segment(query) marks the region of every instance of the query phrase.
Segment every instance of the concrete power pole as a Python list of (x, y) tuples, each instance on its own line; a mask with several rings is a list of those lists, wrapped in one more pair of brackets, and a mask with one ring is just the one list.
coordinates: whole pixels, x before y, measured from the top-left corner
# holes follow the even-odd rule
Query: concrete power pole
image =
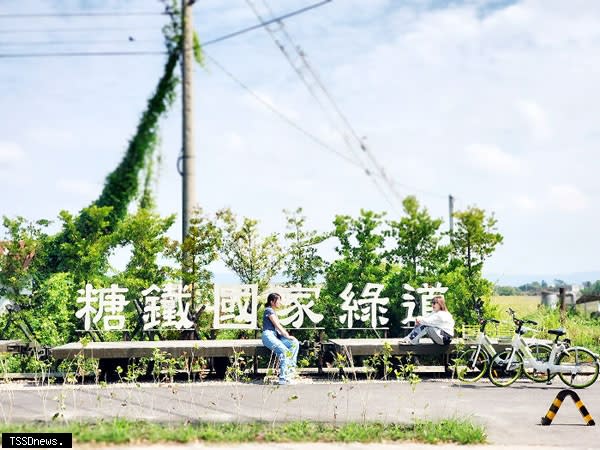
[(196, 202), (195, 195), (195, 157), (193, 137), (193, 69), (194, 65), (193, 48), (193, 26), (192, 5), (195, 0), (181, 0), (182, 7), (181, 8), (183, 32), (182, 53), (182, 112), (183, 116), (182, 145), (182, 241), (187, 236), (192, 212)]

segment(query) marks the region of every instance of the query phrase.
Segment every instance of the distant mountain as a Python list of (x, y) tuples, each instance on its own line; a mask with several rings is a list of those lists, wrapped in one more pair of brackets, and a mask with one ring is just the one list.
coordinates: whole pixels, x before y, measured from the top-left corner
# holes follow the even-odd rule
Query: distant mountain
[(561, 273), (555, 274), (503, 274), (491, 273), (485, 274), (485, 277), (496, 284), (504, 286), (520, 286), (527, 283), (536, 281), (540, 282), (544, 279), (548, 284), (552, 284), (555, 279), (563, 280), (568, 284), (581, 284), (586, 281), (593, 281), (600, 280), (600, 271), (592, 271), (588, 272)]

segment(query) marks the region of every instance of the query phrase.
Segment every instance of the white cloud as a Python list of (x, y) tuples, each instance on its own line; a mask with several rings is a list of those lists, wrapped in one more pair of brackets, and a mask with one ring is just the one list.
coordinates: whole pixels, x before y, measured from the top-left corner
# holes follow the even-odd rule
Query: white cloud
[(585, 194), (580, 189), (575, 186), (567, 184), (561, 184), (550, 187), (549, 194), (551, 205), (561, 211), (568, 212), (574, 212), (586, 209), (588, 205), (588, 200)]
[(522, 211), (529, 212), (535, 211), (540, 208), (540, 204), (528, 195), (520, 195), (515, 198), (515, 204), (518, 209)]
[(539, 139), (545, 139), (551, 137), (551, 131), (546, 112), (535, 102), (531, 101), (521, 100), (517, 102), (517, 109), (528, 125), (534, 138)]
[[(435, 217), (447, 217), (447, 192), (457, 196), (457, 210), (473, 204), (496, 213), (506, 244), (488, 263), (493, 271), (550, 270), (549, 264), (567, 264), (570, 271), (595, 267), (592, 255), (600, 250), (593, 224), (600, 220), (600, 212), (588, 206), (597, 202), (600, 135), (595, 118), (600, 114), (600, 87), (595, 76), (600, 70), (600, 3), (587, 0), (524, 0), (480, 14), (487, 0), (445, 2), (351, 0), (332, 3), (285, 21), (286, 26), (359, 136), (368, 136), (369, 146), (402, 195), (415, 194)], [(0, 86), (4, 87), (1, 110), (2, 139), (28, 151), (10, 155), (16, 169), (7, 166), (0, 182), (6, 184), (9, 175), (23, 182), (19, 190), (0, 190), (3, 214), (52, 217), (62, 208), (79, 209), (99, 192), (98, 185), (119, 161), (164, 65), (162, 57), (87, 59), (8, 60), (0, 66)], [(196, 69), (196, 104), (197, 198), (208, 212), (229, 204), (238, 214), (259, 218), (269, 230), (284, 225), (280, 209), (303, 206), (310, 221), (325, 229), (337, 213), (356, 214), (361, 207), (379, 211), (392, 209), (364, 172), (330, 153), (280, 119), (209, 63), (209, 71)], [(263, 29), (208, 47), (208, 53), (276, 108), (340, 152), (352, 154)], [(176, 170), (181, 138), (179, 102), (161, 125), (164, 158), (157, 203), (162, 214), (179, 211), (181, 180)], [(201, 40), (216, 37), (257, 22), (244, 0), (208, 0), (194, 5)], [(572, 258), (561, 258), (546, 244), (574, 229), (567, 220), (579, 219), (577, 238), (587, 246)], [(302, 0), (271, 1), (278, 14), (306, 6)], [(8, 13), (36, 12), (25, 2), (12, 2)], [(146, 9), (146, 0), (128, 0), (128, 9)], [(576, 174), (577, 189), (568, 185), (575, 177), (557, 178), (565, 171)], [(577, 214), (555, 214), (562, 210), (586, 212), (586, 222)], [(138, 18), (131, 17), (131, 28), (148, 25)], [(148, 49), (160, 48), (160, 31), (155, 31), (156, 45), (148, 43)], [(101, 37), (113, 40), (118, 34), (107, 30)], [(24, 157), (36, 164), (16, 163)], [(9, 153), (0, 154), (0, 168)], [(56, 195), (56, 188), (74, 195)], [(66, 20), (55, 27), (72, 26)]]
[(100, 186), (85, 180), (69, 179), (61, 179), (57, 181), (56, 186), (59, 191), (66, 193), (73, 194), (87, 198), (92, 197), (97, 195), (101, 188)]
[(0, 141), (0, 167), (13, 165), (25, 159), (25, 153), (21, 147), (17, 144), (12, 142), (4, 142)]
[(474, 167), (485, 170), (489, 172), (500, 174), (515, 174), (521, 172), (522, 168), (522, 162), (516, 157), (492, 145), (473, 144), (467, 147), (466, 152), (467, 162)]

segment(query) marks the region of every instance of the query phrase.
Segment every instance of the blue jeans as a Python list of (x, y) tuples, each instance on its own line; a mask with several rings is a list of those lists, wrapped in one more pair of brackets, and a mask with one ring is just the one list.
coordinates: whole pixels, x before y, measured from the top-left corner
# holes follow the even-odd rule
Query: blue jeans
[(282, 383), (289, 381), (290, 377), (296, 366), (299, 347), (298, 341), (294, 339), (288, 339), (284, 337), (278, 337), (276, 332), (269, 330), (262, 331), (262, 341), (265, 346), (274, 352), (278, 357), (280, 362), (279, 373), (279, 382)]

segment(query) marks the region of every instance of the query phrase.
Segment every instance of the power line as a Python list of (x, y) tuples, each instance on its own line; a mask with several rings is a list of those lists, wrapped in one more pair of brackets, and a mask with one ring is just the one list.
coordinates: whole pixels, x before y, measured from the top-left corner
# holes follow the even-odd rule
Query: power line
[[(356, 161), (350, 158), (345, 154), (337, 150), (320, 139), (296, 123), (294, 121), (278, 110), (269, 102), (257, 94), (249, 87), (239, 79), (212, 57), (205, 52), (204, 56), (209, 60), (237, 84), (251, 95), (258, 101), (265, 106), (290, 126), (306, 136), (307, 137), (321, 147), (343, 159), (347, 162), (360, 169), (365, 171), (368, 176), (370, 176), (368, 169), (365, 169), (363, 165)], [(386, 194), (381, 188), (380, 186), (374, 183), (389, 204), (393, 206)]]
[(316, 3), (292, 12), (283, 15), (272, 19), (263, 23), (249, 27), (227, 35), (206, 42), (202, 45), (208, 45), (216, 43), (229, 38), (234, 37), (239, 35), (265, 26), (288, 18), (319, 7), (331, 2), (333, 0), (323, 0), (323, 1)]
[(126, 31), (149, 30), (159, 31), (156, 25), (153, 27), (86, 27), (64, 28), (42, 29), (23, 29), (19, 28), (15, 29), (0, 29), (0, 34), (19, 33), (59, 33), (78, 32), (101, 31)]
[(257, 94), (243, 82), (212, 57), (204, 52), (204, 56), (223, 72), (237, 84), (270, 110), (289, 125), (303, 134), (317, 144), (328, 151), (335, 154), (343, 159), (347, 162), (357, 167), (362, 168), (361, 165), (343, 153), (340, 152), (323, 141), (296, 123), (294, 121), (278, 110), (269, 102)]
[[(114, 52), (62, 52), (40, 53), (12, 53), (6, 54), (0, 53), (0, 58), (24, 58), (47, 57), (70, 57), (93, 56), (116, 56), (139, 55), (144, 55), (167, 54), (163, 51), (131, 52), (116, 51)], [(333, 0), (324, 0), (319, 2), (283, 15), (265, 23), (249, 27), (243, 29), (202, 43), (202, 47), (208, 46), (262, 27), (271, 23), (300, 14), (324, 5), (331, 2)], [(80, 28), (78, 29), (63, 29), (45, 30), (45, 32), (80, 31), (90, 31), (90, 28)], [(34, 32), (43, 32), (39, 30), (0, 30), (0, 33), (33, 31)], [(96, 30), (126, 30), (131, 31), (136, 29), (122, 28), (96, 28)], [(145, 28), (135, 28), (139, 30)], [(155, 30), (157, 28), (147, 28)]]
[[(157, 30), (157, 27), (92, 27), (80, 27), (76, 28), (65, 28), (43, 29), (0, 29), (0, 34), (17, 33), (52, 33), (75, 32), (100, 31), (125, 31), (148, 30)], [(322, 6), (333, 0), (324, 0), (317, 3), (312, 4), (300, 9), (290, 12), (266, 22), (267, 25), (272, 23), (292, 17)], [(203, 45), (210, 45), (245, 33), (262, 27), (263, 25), (259, 24), (242, 29), (208, 41), (203, 43)]]
[(128, 43), (128, 45), (139, 43), (160, 43), (155, 40), (137, 39), (130, 36), (119, 39), (95, 40), (62, 41), (25, 41), (21, 42), (13, 41), (0, 41), (0, 46), (27, 46), (38, 45), (42, 46), (51, 45), (69, 45), (92, 44), (113, 44)]
[(94, 56), (134, 56), (147, 55), (145, 56), (154, 55), (166, 55), (167, 51), (107, 51), (103, 52), (59, 52), (37, 53), (20, 53), (0, 54), (0, 58), (4, 59), (11, 58), (24, 58), (47, 57), (71, 57)]
[(52, 18), (56, 17), (60, 18), (65, 17), (111, 17), (116, 16), (120, 17), (137, 16), (152, 16), (167, 15), (167, 12), (123, 12), (118, 12), (80, 12), (74, 13), (70, 12), (64, 13), (20, 13), (0, 14), (0, 19), (40, 18)]
[[(279, 26), (278, 30), (290, 44), (298, 56), (298, 60), (294, 61), (283, 44), (276, 35), (276, 31), (270, 29), (260, 13), (251, 0), (246, 0), (246, 3), (256, 16), (259, 22), (269, 34), (273, 41), (282, 53), (296, 74), (307, 89), (333, 127), (337, 129), (347, 147), (357, 158), (360, 162), (360, 156), (353, 147), (343, 129), (336, 124), (329, 109), (324, 105), (319, 94), (314, 85), (320, 89), (325, 95), (325, 99), (334, 106), (334, 110), (338, 116), (344, 118), (340, 111), (318, 76), (307, 60), (304, 53), (294, 41), (281, 20), (276, 20)], [(394, 207), (393, 203), (390, 199), (388, 195), (380, 184), (380, 180), (374, 176), (366, 164), (361, 163), (362, 168), (373, 183), (389, 204)], [(394, 188), (390, 184), (388, 178), (382, 177), (392, 192), (397, 196)], [(272, 17), (274, 15), (272, 10), (267, 3), (263, 0), (263, 4)], [(348, 125), (348, 121), (344, 120), (346, 127), (353, 131)], [(374, 164), (381, 174), (382, 169), (378, 166)], [(363, 148), (362, 141), (359, 142)]]

